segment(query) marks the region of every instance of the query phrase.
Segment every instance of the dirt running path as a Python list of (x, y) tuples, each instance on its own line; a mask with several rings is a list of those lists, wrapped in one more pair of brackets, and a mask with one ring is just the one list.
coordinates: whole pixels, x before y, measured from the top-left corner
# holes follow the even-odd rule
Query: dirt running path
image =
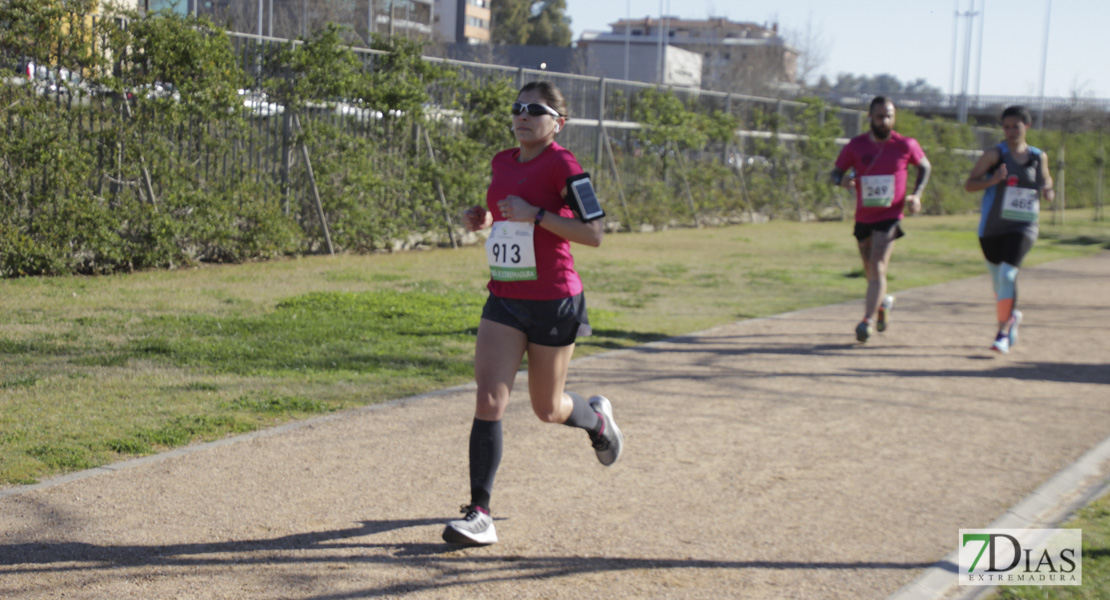
[(466, 498), (466, 454), (473, 391), (464, 389), (334, 416), (0, 496), (0, 598), (168, 599), (547, 598), (884, 598), (955, 548), (958, 528), (984, 527), (1110, 434), (1110, 252), (1091, 258), (1059, 262), (1022, 272), (1020, 303), (1026, 315), (1019, 347), (1005, 357), (991, 354), (993, 307), (986, 277), (900, 293), (893, 328), (864, 347), (853, 342), (859, 302), (726, 325), (700, 334), (575, 362), (569, 389), (610, 396), (627, 439), (626, 456), (612, 469), (599, 466), (582, 432), (538, 422), (519, 392), (506, 419), (506, 451), (492, 505), (502, 543), (478, 550), (449, 547), (439, 540), (442, 524)]

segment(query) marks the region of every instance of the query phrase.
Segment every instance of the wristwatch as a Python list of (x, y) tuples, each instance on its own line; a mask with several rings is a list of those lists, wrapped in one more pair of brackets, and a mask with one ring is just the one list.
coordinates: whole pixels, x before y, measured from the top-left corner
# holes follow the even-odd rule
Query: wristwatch
[(540, 208), (536, 214), (534, 218), (534, 225), (539, 226), (545, 215), (547, 211), (543, 208)]

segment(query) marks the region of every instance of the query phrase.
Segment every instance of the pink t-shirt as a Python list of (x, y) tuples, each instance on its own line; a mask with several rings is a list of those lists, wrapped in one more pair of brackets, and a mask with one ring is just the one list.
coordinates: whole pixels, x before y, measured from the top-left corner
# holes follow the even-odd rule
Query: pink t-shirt
[[(918, 165), (926, 155), (915, 139), (902, 136), (896, 132), (891, 132), (890, 138), (883, 144), (876, 143), (868, 133), (853, 137), (841, 151), (835, 163), (836, 168), (843, 171), (855, 168), (857, 205), (855, 220), (860, 223), (874, 223), (886, 220), (903, 218), (907, 181), (907, 165)], [(889, 206), (883, 206), (882, 197), (889, 192), (882, 191), (882, 185), (886, 180), (883, 176), (893, 175), (892, 201)], [(868, 203), (864, 201), (864, 177), (869, 184)]]
[[(499, 152), (492, 160), (492, 180), (487, 192), (487, 208), (494, 214), (494, 221), (505, 220), (498, 209), (497, 202), (510, 195), (518, 196), (535, 206), (543, 208), (548, 212), (570, 218), (577, 218), (562, 196), (562, 191), (566, 186), (566, 178), (584, 172), (572, 153), (554, 142), (537, 157), (524, 163), (516, 161), (521, 149), (514, 148)], [(555, 300), (577, 295), (583, 291), (581, 279), (575, 270), (569, 241), (540, 226), (535, 229), (534, 239), (537, 279), (529, 281), (500, 281), (491, 279), (487, 287), (494, 295), (505, 298), (532, 300)]]

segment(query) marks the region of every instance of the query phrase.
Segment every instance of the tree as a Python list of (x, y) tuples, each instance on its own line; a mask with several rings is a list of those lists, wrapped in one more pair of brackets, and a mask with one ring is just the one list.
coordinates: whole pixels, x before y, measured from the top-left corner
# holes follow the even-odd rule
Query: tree
[(835, 83), (830, 83), (827, 78), (821, 77), (814, 90), (825, 94), (829, 92), (846, 95), (905, 95), (910, 94), (918, 96), (927, 95), (940, 95), (942, 90), (929, 84), (925, 79), (921, 78), (905, 84), (895, 76), (888, 74), (881, 74), (873, 76), (839, 73)]
[(808, 85), (811, 78), (826, 63), (830, 49), (830, 43), (826, 38), (820, 25), (815, 25), (812, 13), (810, 13), (803, 28), (796, 30), (785, 30), (784, 35), (789, 45), (798, 51), (796, 81), (802, 85)]
[(565, 15), (566, 7), (566, 0), (544, 0), (533, 5), (534, 16), (530, 19), (532, 30), (527, 41), (527, 45), (554, 46), (565, 47), (570, 45), (572, 36), (570, 25), (570, 18)]
[(532, 26), (530, 22), (531, 12), (531, 0), (492, 0), (491, 5), (491, 41), (496, 44), (522, 45), (526, 44), (531, 32)]
[(569, 46), (572, 38), (570, 26), (570, 18), (566, 16), (566, 0), (493, 0), (491, 7), (491, 37), (494, 44), (557, 46)]
[[(707, 59), (715, 61), (717, 65), (704, 65), (703, 70), (703, 82), (721, 91), (751, 95), (766, 96), (775, 96), (779, 94), (783, 83), (789, 83), (788, 63), (793, 53), (783, 45), (769, 44), (749, 47), (743, 50), (730, 50), (723, 56)], [(688, 49), (702, 51), (702, 47), (691, 47)]]

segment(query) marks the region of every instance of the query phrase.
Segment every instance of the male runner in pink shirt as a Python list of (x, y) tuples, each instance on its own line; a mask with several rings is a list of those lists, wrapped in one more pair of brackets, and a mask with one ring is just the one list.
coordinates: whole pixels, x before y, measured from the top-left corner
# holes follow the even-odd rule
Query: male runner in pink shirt
[[(917, 141), (894, 132), (895, 110), (893, 103), (882, 95), (872, 99), (869, 109), (870, 131), (852, 138), (839, 154), (832, 175), (833, 183), (855, 190), (857, 200), (854, 229), (868, 282), (864, 318), (856, 327), (857, 341), (866, 342), (875, 330), (885, 331), (895, 297), (886, 294), (886, 273), (896, 240), (904, 235), (900, 225), (905, 209), (914, 214), (921, 210), (920, 195), (928, 180), (931, 166)], [(912, 194), (907, 194), (907, 171), (910, 164), (916, 167), (917, 175)]]

